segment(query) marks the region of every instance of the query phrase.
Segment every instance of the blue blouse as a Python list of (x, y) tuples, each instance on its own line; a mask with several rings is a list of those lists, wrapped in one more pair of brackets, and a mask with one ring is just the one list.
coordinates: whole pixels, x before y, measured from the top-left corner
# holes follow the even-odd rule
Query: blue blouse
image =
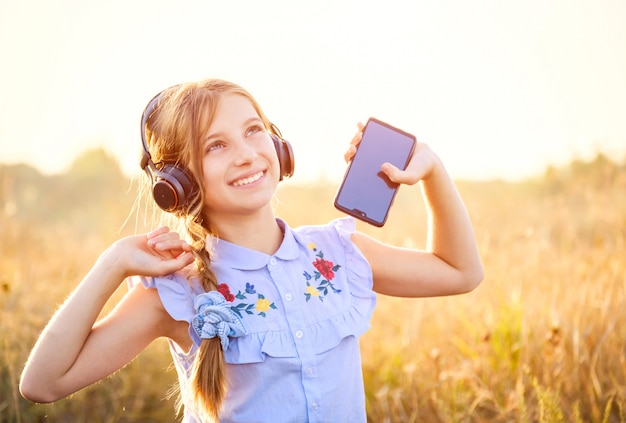
[[(370, 265), (349, 238), (355, 230), (355, 220), (347, 216), (322, 226), (307, 226), (291, 229), (282, 220), (276, 219), (284, 232), (284, 239), (278, 251), (271, 256), (218, 239), (214, 239), (212, 268), (218, 278), (219, 290), (231, 304), (231, 309), (241, 316), (248, 335), (231, 339), (225, 354), (227, 366), (227, 393), (220, 416), (220, 422), (366, 422), (365, 399), (358, 338), (368, 329), (376, 301)], [(141, 283), (146, 287), (157, 289), (166, 310), (175, 320), (191, 322), (194, 315), (193, 298), (203, 291), (197, 279), (188, 280), (181, 273), (160, 278), (135, 278), (130, 285)], [(182, 351), (173, 341), (169, 342), (182, 390), (189, 382), (189, 370), (201, 341), (190, 326), (190, 335), (195, 342), (190, 351)], [(195, 422), (190, 404), (186, 404), (184, 422)]]

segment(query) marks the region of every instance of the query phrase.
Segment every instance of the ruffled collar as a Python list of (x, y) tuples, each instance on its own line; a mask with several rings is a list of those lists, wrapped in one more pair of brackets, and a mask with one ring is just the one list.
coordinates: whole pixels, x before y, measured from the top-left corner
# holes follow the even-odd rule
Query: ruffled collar
[(237, 245), (221, 239), (214, 238), (212, 251), (213, 255), (212, 259), (214, 263), (235, 269), (244, 270), (255, 270), (265, 267), (273, 257), (283, 260), (294, 260), (298, 258), (299, 254), (299, 250), (297, 242), (291, 229), (281, 218), (275, 218), (284, 235), (283, 240), (278, 250), (273, 255), (269, 255)]

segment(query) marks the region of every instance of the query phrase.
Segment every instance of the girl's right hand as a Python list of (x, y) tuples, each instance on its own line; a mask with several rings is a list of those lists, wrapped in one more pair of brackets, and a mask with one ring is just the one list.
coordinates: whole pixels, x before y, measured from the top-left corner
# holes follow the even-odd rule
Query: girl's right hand
[(114, 243), (105, 254), (113, 254), (115, 262), (124, 278), (137, 275), (148, 276), (161, 276), (178, 271), (192, 263), (194, 259), (191, 246), (185, 241), (180, 238), (179, 234), (164, 226), (156, 229), (148, 234), (132, 236), (121, 239)]

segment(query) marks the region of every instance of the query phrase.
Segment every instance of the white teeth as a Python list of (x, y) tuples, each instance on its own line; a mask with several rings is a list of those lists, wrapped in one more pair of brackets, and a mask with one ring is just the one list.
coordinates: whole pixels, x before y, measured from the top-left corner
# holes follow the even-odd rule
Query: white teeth
[(263, 172), (258, 172), (258, 173), (249, 177), (240, 179), (240, 180), (235, 181), (232, 185), (236, 187), (245, 185), (250, 184), (258, 180), (263, 176)]

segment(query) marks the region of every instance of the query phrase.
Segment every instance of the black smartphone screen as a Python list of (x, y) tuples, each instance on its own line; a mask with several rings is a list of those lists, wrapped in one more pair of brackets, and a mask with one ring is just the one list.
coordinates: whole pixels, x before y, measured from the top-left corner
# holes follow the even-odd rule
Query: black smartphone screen
[(381, 170), (382, 163), (389, 162), (401, 169), (405, 169), (415, 146), (416, 140), (414, 136), (379, 120), (371, 117), (364, 128), (362, 139), (350, 164), (335, 198), (335, 208), (375, 226), (384, 226), (391, 205), (398, 189), (398, 185), (391, 182)]

